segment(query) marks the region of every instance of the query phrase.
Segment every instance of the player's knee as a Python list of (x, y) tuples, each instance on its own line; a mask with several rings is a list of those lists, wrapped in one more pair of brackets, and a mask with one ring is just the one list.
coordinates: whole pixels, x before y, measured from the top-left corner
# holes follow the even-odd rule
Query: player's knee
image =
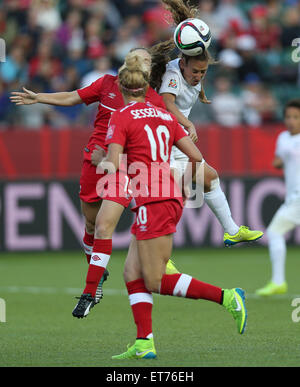
[(94, 234), (95, 228), (95, 222), (88, 219), (86, 219), (85, 222), (85, 227), (88, 234)]
[(112, 237), (113, 227), (112, 223), (110, 219), (101, 218), (99, 222), (96, 223), (95, 228), (95, 237), (98, 239), (105, 239), (110, 238)]
[(216, 170), (210, 167), (207, 169), (205, 169), (204, 176), (204, 188), (205, 192), (209, 192), (215, 189), (220, 183), (218, 174)]

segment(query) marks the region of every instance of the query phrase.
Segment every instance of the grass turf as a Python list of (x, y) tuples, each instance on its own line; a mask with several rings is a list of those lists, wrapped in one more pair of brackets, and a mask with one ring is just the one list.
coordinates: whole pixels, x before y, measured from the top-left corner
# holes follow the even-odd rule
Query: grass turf
[(76, 302), (73, 296), (79, 295), (84, 287), (87, 265), (82, 252), (2, 253), (0, 259), (0, 297), (6, 301), (6, 322), (0, 322), (0, 367), (44, 366), (51, 367), (95, 366), (100, 367), (164, 367), (257, 366), (261, 367), (300, 366), (300, 324), (292, 321), (292, 299), (300, 295), (300, 248), (288, 248), (287, 267), (288, 294), (271, 298), (257, 298), (253, 292), (269, 280), (270, 267), (267, 249), (258, 247), (244, 248), (218, 249), (174, 250), (173, 258), (181, 271), (192, 275), (201, 280), (224, 288), (243, 287), (247, 295), (248, 323), (245, 335), (238, 335), (235, 323), (226, 310), (217, 304), (201, 300), (197, 301), (154, 295), (153, 326), (158, 359), (134, 361), (113, 361), (110, 356), (124, 352), (128, 343), (133, 343), (136, 332), (121, 274), (126, 252), (114, 252), (109, 265), (110, 276), (104, 287), (104, 297), (86, 319), (75, 319), (71, 314)]

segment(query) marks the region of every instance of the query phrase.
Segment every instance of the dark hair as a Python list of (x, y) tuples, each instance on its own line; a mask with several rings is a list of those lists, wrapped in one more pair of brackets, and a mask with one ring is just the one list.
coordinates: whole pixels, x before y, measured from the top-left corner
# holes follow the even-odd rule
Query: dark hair
[(196, 60), (208, 62), (208, 64), (213, 65), (211, 64), (216, 64), (218, 63), (211, 55), (208, 50), (204, 50), (202, 53), (196, 56), (190, 56), (183, 54), (181, 54), (181, 56), (184, 60), (185, 58), (186, 65), (192, 59), (196, 59)]
[(162, 2), (167, 10), (172, 14), (173, 22), (177, 25), (181, 23), (183, 21), (190, 18), (195, 18), (198, 10), (196, 7), (192, 7), (189, 3), (189, 1), (186, 2), (186, 4), (181, 0), (162, 0)]
[(300, 110), (300, 99), (294, 99), (289, 101), (288, 101), (285, 106), (284, 109), (284, 115), (286, 114), (286, 110), (291, 107), (296, 108)]
[(175, 48), (175, 44), (172, 38), (167, 41), (158, 43), (150, 48), (141, 47), (137, 47), (130, 50), (131, 53), (137, 50), (144, 50), (148, 52), (151, 56), (152, 63), (151, 67), (151, 71), (149, 83), (151, 87), (155, 90), (159, 90), (162, 81), (162, 77), (166, 70), (166, 65), (171, 59), (170, 55)]

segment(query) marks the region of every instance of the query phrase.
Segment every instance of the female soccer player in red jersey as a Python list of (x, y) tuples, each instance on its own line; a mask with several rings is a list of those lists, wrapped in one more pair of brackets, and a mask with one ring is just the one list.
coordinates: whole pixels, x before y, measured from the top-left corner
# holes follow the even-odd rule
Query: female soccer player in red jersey
[[(237, 323), (239, 333), (243, 333), (246, 325), (247, 315), (244, 299), (244, 290), (237, 288), (225, 289), (204, 283), (186, 274), (165, 274), (165, 267), (172, 251), (172, 235), (176, 230), (176, 225), (181, 217), (183, 205), (181, 191), (174, 179), (170, 169), (170, 159), (171, 149), (174, 144), (189, 157), (195, 175), (196, 162), (202, 162), (202, 155), (171, 113), (144, 100), (149, 80), (149, 74), (140, 58), (132, 52), (126, 58), (125, 64), (119, 69), (119, 83), (126, 106), (116, 111), (111, 118), (107, 135), (108, 152), (106, 157), (101, 163), (102, 167), (113, 172), (119, 169), (122, 153), (127, 154), (128, 174), (131, 179), (133, 193), (136, 203), (136, 218), (132, 230), (134, 240), (126, 264), (132, 268), (125, 279), (134, 320), (137, 326), (137, 337), (134, 345), (121, 355), (113, 356), (113, 359), (148, 359), (157, 357), (153, 339), (151, 314), (153, 301), (152, 292), (167, 295), (196, 299), (206, 299), (223, 305), (233, 316)], [(99, 243), (99, 250), (93, 251), (92, 258), (103, 273), (110, 258), (107, 246)]]
[[(112, 113), (124, 105), (123, 97), (118, 88), (118, 76), (105, 75), (87, 87), (69, 92), (49, 93), (37, 93), (23, 88), (24, 92), (12, 92), (11, 101), (19, 105), (28, 105), (36, 103), (42, 103), (63, 106), (72, 106), (78, 104), (84, 103), (88, 105), (95, 102), (99, 102), (98, 111), (94, 125), (94, 129), (87, 145), (84, 149), (84, 157), (80, 179), (80, 193), (81, 207), (85, 220), (85, 231), (83, 241), (83, 245), (88, 263), (90, 262), (91, 254), (93, 249), (94, 237), (99, 238), (106, 238), (110, 239), (117, 225), (121, 215), (125, 208), (129, 206), (131, 199), (127, 194), (127, 176), (123, 173), (118, 173), (118, 188), (117, 192), (123, 192), (123, 195), (110, 196), (106, 196), (106, 202), (101, 205), (102, 201), (97, 192), (97, 183), (99, 179), (96, 168), (91, 162), (91, 156), (94, 149), (100, 150), (100, 158), (104, 157), (107, 149), (105, 143), (105, 139), (107, 131), (108, 123)], [(164, 42), (153, 47), (151, 51), (143, 48), (139, 48), (131, 50), (142, 58), (149, 72), (151, 71), (151, 66), (157, 66), (157, 63), (152, 63), (152, 56), (161, 60), (165, 60), (165, 56), (160, 56), (160, 52), (165, 52), (174, 46), (169, 42)], [(149, 86), (146, 93), (146, 100), (151, 102), (156, 106), (165, 107), (162, 98)], [(102, 282), (106, 279), (108, 272), (106, 271), (101, 281), (96, 281), (95, 274), (89, 273), (97, 283), (95, 297), (95, 301), (97, 304), (102, 296)], [(167, 264), (171, 271), (176, 271), (171, 261)], [(94, 228), (97, 222), (98, 227)], [(159, 76), (158, 71), (155, 74)]]

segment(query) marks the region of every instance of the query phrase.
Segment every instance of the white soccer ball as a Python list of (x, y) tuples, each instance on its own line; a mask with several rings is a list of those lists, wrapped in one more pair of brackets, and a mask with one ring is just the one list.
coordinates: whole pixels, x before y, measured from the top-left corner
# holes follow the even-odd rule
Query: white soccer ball
[(191, 18), (185, 20), (179, 24), (176, 28), (174, 32), (174, 41), (177, 47), (180, 51), (186, 55), (191, 56), (196, 56), (202, 54), (202, 52), (210, 46), (211, 40), (211, 33), (209, 28), (207, 24), (201, 20), (196, 18)]

